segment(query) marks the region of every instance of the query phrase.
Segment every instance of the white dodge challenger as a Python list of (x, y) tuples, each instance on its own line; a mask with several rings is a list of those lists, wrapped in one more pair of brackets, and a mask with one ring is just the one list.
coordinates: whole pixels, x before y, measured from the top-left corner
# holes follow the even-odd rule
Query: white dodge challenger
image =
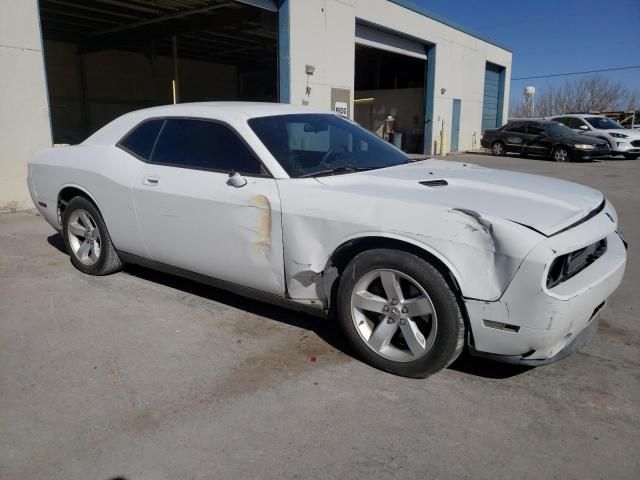
[(302, 310), (335, 315), (356, 354), (371, 365), (402, 376), (425, 377), (451, 364), (466, 346), (472, 354), (525, 365), (540, 365), (563, 358), (587, 343), (597, 326), (598, 314), (625, 274), (626, 244), (617, 231), (618, 218), (612, 205), (597, 190), (560, 180), (435, 160), (412, 161), (402, 152), (342, 116), (288, 105), (245, 103), (202, 103), (152, 108), (129, 113), (108, 124), (79, 145), (51, 149), (37, 155), (29, 164), (28, 183), (33, 201), (44, 218), (62, 234), (73, 265), (86, 274), (103, 275), (117, 271), (125, 263), (140, 264)]

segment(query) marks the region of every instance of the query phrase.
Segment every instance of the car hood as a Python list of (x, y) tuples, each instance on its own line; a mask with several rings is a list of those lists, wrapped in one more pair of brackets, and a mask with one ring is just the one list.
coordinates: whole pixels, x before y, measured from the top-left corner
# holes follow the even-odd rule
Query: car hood
[(565, 181), (547, 177), (486, 168), (470, 164), (429, 159), (399, 166), (357, 173), (317, 178), (318, 181), (330, 188), (359, 195), (373, 196), (373, 201), (397, 201), (400, 209), (403, 203), (423, 202), (430, 205), (473, 212), (491, 218), (499, 218), (514, 222), (535, 230), (546, 236), (550, 236), (580, 221), (602, 205), (604, 198), (601, 192), (588, 187)]
[(610, 129), (606, 130), (595, 130), (595, 132), (602, 132), (608, 134), (612, 133), (616, 133), (623, 134), (628, 136), (630, 140), (640, 140), (640, 131), (639, 131), (632, 129)]
[(606, 141), (598, 137), (595, 138), (592, 136), (576, 132), (571, 134), (561, 135), (554, 136), (555, 139), (560, 139), (569, 140), (573, 142), (578, 143), (594, 145), (599, 145), (608, 144)]

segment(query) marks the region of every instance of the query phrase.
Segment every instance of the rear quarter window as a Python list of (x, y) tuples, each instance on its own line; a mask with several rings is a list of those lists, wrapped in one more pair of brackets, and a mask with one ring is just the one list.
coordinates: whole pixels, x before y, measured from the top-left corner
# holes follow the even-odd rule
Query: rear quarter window
[(150, 159), (153, 149), (155, 143), (159, 133), (164, 123), (164, 119), (147, 120), (136, 127), (127, 134), (117, 145), (146, 161)]

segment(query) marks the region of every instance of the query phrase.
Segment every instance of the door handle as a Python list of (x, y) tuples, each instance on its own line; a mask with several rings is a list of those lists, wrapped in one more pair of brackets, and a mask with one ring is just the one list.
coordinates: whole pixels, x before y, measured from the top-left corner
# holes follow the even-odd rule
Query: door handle
[(148, 177), (144, 177), (143, 182), (144, 185), (153, 186), (157, 186), (159, 183), (159, 177), (149, 176)]

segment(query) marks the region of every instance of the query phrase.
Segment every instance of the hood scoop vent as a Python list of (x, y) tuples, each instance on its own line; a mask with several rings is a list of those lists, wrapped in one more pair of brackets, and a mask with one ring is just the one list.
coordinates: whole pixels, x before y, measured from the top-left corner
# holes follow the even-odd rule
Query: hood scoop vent
[(440, 187), (447, 186), (448, 182), (447, 181), (443, 179), (438, 179), (440, 180), (433, 180), (423, 181), (419, 182), (421, 185), (429, 187)]

